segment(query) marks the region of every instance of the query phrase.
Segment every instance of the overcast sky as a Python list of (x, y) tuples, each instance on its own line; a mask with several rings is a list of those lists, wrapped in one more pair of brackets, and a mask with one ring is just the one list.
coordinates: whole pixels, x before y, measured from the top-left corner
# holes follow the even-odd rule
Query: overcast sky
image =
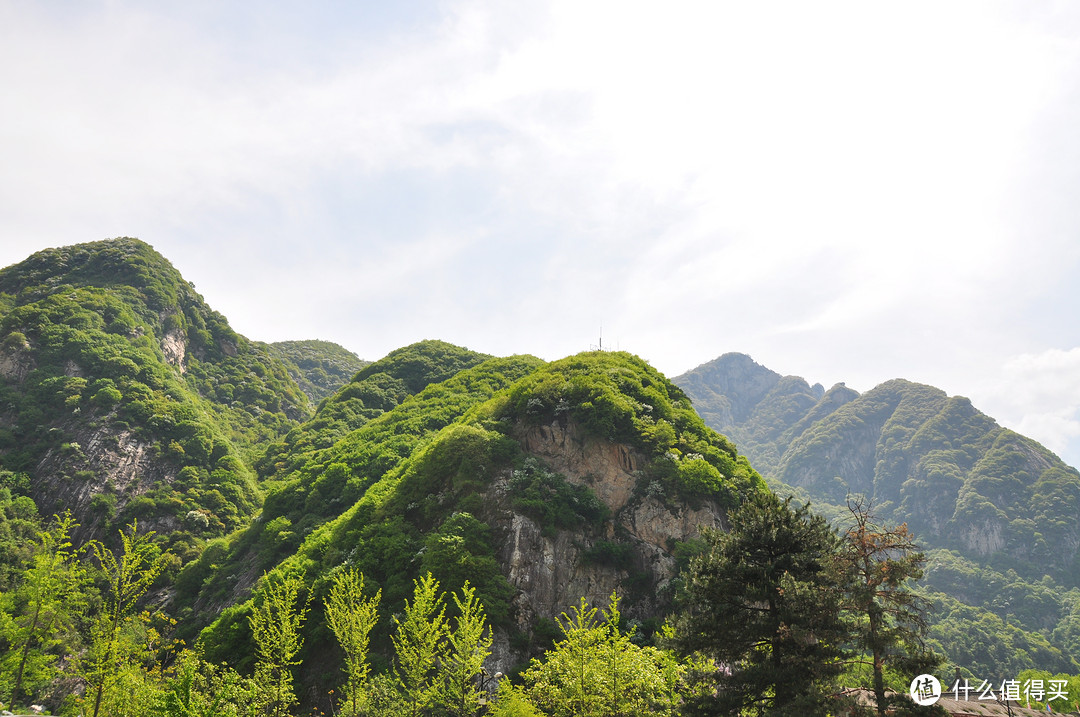
[(162, 252), (240, 332), (255, 340), (327, 338), (370, 360), (418, 339), (439, 338), (493, 354), (530, 353), (552, 360), (598, 343), (638, 353), (671, 377), (732, 350), (747, 353), (775, 371), (864, 390), (895, 376), (937, 385), (1080, 464), (1080, 38), (1080, 4), (1073, 2), (588, 2), (125, 2), (0, 2), (0, 266), (43, 248), (121, 236), (138, 236)]

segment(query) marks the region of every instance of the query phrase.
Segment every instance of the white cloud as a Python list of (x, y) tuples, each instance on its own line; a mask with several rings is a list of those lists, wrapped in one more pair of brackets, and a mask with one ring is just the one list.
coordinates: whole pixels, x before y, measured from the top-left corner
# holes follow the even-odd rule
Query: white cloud
[[(368, 29), (362, 10), (339, 16), (271, 4), (256, 14), (240, 5), (160, 6), (111, 2), (58, 12), (25, 3), (0, 9), (0, 88), (11, 111), (0, 115), (5, 161), (0, 167), (0, 259), (9, 264), (40, 247), (130, 233), (157, 245), (243, 331), (258, 339), (321, 334), (373, 357), (424, 333), (500, 351), (527, 351), (551, 357), (594, 343), (597, 327), (668, 372), (679, 372), (728, 350), (747, 351), (777, 369), (861, 385), (901, 375), (975, 396), (1009, 356), (1080, 342), (1062, 296), (1080, 266), (1076, 124), (1080, 119), (1080, 13), (1073, 4), (716, 2), (637, 3), (578, 0), (512, 4), (467, 0)], [(1002, 380), (1008, 414), (1069, 436), (1069, 405), (1055, 404), (1052, 389), (1020, 400), (1018, 367)]]
[(1074, 467), (1080, 465), (1080, 346), (1070, 350), (1050, 349), (1037, 353), (1023, 354), (1010, 358), (1002, 367), (996, 381), (981, 391), (978, 398), (986, 403), (982, 407), (1012, 429), (1036, 439), (1061, 456)]

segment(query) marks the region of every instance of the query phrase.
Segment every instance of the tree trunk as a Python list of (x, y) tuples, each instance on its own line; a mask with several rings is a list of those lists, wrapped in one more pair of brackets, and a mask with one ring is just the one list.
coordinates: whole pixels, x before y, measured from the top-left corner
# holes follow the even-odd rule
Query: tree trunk
[(12, 704), (15, 704), (20, 693), (26, 663), (28, 659), (28, 655), (33, 636), (36, 630), (40, 614), (40, 600), (35, 609), (34, 617), (32, 621), (23, 647), (20, 661), (11, 697)]
[(876, 707), (879, 717), (886, 717), (886, 699), (883, 675), (883, 659), (882, 650), (878, 641), (878, 633), (880, 626), (880, 616), (877, 610), (872, 609), (869, 613), (869, 631), (873, 665), (873, 676)]

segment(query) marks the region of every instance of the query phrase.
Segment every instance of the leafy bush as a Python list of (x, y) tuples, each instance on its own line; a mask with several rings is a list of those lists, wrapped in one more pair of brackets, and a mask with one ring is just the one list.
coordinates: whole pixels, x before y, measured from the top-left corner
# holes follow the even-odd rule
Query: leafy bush
[(596, 564), (615, 568), (621, 570), (630, 570), (633, 566), (633, 560), (634, 552), (632, 546), (623, 542), (600, 540), (582, 554), (586, 561)]
[(609, 517), (610, 511), (588, 487), (570, 484), (561, 474), (550, 471), (534, 458), (530, 457), (523, 460), (515, 470), (509, 484), (512, 504), (514, 509), (534, 519), (540, 526), (545, 535), (553, 535), (559, 529), (570, 529), (585, 525), (598, 526)]
[(514, 592), (503, 575), (492, 545), (490, 527), (467, 512), (455, 512), (443, 522), (441, 526), (425, 538), (423, 556), (419, 570), (420, 574), (429, 572), (437, 578), (441, 584), (463, 584), (467, 581), (475, 588), (493, 624), (505, 626), (509, 617), (509, 602)]

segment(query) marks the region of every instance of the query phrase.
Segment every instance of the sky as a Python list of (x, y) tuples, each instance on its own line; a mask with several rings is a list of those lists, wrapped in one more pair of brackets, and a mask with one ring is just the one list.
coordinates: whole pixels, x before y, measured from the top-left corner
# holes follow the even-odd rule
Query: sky
[(39, 249), (121, 236), (138, 236), (166, 256), (237, 331), (256, 341), (325, 338), (371, 360), (419, 339), (437, 338), (496, 355), (528, 353), (552, 360), (602, 344), (639, 354), (671, 378), (730, 351), (743, 352), (775, 371), (864, 390), (896, 377), (939, 386), (1080, 465), (1080, 94), (1080, 4), (1069, 1), (804, 2), (463, 1), (343, 2), (39, 2), (0, 0), (0, 265), (14, 264)]

